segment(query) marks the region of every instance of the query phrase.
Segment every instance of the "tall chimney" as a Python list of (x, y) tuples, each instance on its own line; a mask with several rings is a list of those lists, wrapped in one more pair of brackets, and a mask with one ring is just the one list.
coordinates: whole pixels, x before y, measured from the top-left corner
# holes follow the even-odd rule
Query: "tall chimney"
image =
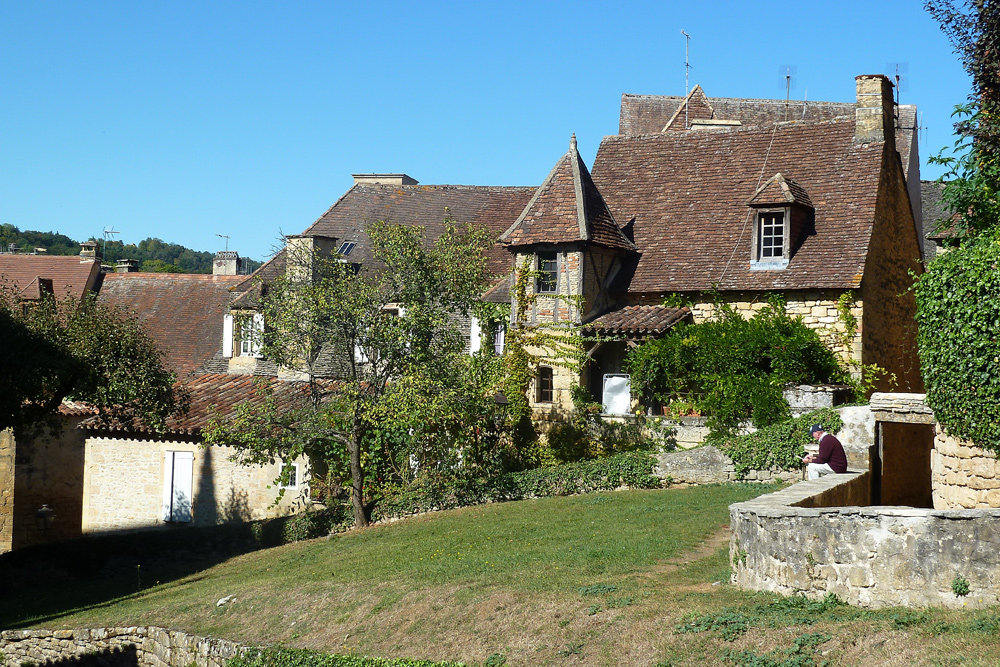
[(81, 242), (81, 251), (79, 256), (81, 261), (101, 261), (100, 245), (97, 241), (89, 241)]
[(854, 142), (859, 144), (885, 142), (895, 148), (895, 124), (894, 103), (892, 90), (893, 86), (889, 78), (883, 75), (861, 75), (856, 77), (856, 125)]

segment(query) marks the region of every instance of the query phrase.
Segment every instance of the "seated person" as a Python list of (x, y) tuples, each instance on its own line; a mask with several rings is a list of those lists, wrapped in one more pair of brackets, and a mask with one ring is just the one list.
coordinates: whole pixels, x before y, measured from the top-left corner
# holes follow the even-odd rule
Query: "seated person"
[(821, 476), (832, 473), (847, 473), (847, 461), (846, 454), (840, 441), (833, 435), (826, 432), (821, 424), (815, 424), (810, 429), (810, 435), (819, 442), (819, 453), (808, 455), (802, 459), (807, 465), (807, 475), (809, 480), (817, 479)]

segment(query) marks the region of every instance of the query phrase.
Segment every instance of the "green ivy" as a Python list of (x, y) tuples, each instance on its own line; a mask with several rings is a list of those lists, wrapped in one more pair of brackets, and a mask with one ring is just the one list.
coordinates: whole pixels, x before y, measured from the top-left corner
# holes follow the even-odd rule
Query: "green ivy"
[(927, 400), (937, 419), (951, 435), (968, 440), (989, 451), (1000, 454), (1000, 311), (1000, 232), (992, 232), (944, 254), (933, 261), (916, 286), (918, 345)]
[(464, 663), (454, 662), (442, 662), (408, 659), (383, 658), (346, 654), (348, 655), (328, 654), (315, 651), (274, 647), (250, 649), (226, 662), (227, 667), (464, 667)]
[(810, 425), (817, 423), (822, 424), (828, 432), (834, 433), (843, 428), (843, 421), (835, 409), (825, 408), (797, 418), (769, 426), (749, 434), (724, 439), (718, 445), (720, 450), (727, 454), (733, 461), (737, 475), (742, 479), (750, 470), (768, 470), (772, 469), (793, 470), (801, 467), (806, 445), (815, 441), (809, 434)]

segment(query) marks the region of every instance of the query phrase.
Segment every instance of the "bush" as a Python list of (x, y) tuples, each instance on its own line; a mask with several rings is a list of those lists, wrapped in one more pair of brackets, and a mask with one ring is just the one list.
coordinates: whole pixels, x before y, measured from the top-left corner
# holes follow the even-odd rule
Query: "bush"
[(968, 440), (989, 451), (1000, 453), (1000, 339), (997, 335), (1000, 323), (1000, 233), (995, 232), (935, 259), (916, 285), (918, 344), (928, 405), (932, 408), (937, 419), (951, 435)]
[(626, 367), (641, 401), (669, 404), (678, 400), (690, 404), (707, 417), (713, 438), (731, 436), (748, 420), (759, 428), (787, 419), (790, 412), (781, 392), (788, 383), (850, 383), (849, 374), (841, 368), (834, 353), (825, 346), (816, 331), (806, 326), (799, 317), (792, 318), (785, 311), (783, 301), (773, 298), (748, 321), (729, 305), (718, 305), (718, 319), (698, 324), (679, 324), (662, 338), (647, 343), (630, 352), (626, 360)]
[(738, 476), (743, 479), (749, 470), (768, 470), (772, 469), (793, 470), (801, 467), (806, 445), (815, 442), (808, 430), (812, 424), (821, 423), (829, 433), (834, 433), (843, 428), (843, 421), (835, 410), (826, 408), (799, 417), (763, 428), (753, 433), (724, 439), (718, 445), (720, 450), (727, 454), (733, 461)]
[(369, 657), (368, 656), (327, 654), (314, 651), (273, 647), (250, 649), (226, 662), (227, 667), (463, 667), (463, 663), (453, 662), (437, 662), (421, 660)]

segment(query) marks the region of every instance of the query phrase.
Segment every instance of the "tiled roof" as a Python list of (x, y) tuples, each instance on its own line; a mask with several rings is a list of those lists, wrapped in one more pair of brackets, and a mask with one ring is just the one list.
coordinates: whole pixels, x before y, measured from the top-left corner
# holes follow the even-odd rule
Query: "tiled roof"
[[(695, 86), (689, 95), (692, 101), (689, 111), (689, 119), (699, 119), (705, 116), (704, 110), (707, 105), (711, 110), (710, 119), (740, 121), (743, 127), (769, 126), (777, 122), (814, 122), (845, 118), (855, 119), (855, 102), (826, 102), (741, 98), (703, 98), (694, 94), (697, 89), (703, 97), (700, 86)], [(631, 136), (660, 133), (668, 130), (683, 129), (683, 96), (635, 95), (623, 94), (621, 102), (619, 135)], [(908, 178), (910, 152), (916, 137), (916, 105), (898, 105), (897, 112), (896, 146), (901, 156), (904, 169)]]
[[(830, 288), (856, 288), (860, 284), (873, 223), (884, 143), (854, 144), (855, 123), (853, 118), (817, 123), (791, 123), (722, 132), (673, 132), (636, 137), (610, 136), (602, 142), (593, 167), (594, 179), (617, 220), (634, 220), (634, 242), (642, 254), (634, 268), (626, 267), (622, 275), (632, 276), (628, 292), (639, 293), (710, 289), (751, 290)], [(749, 270), (754, 221), (747, 203), (767, 175), (777, 172), (794, 181), (807, 193), (815, 208), (815, 222), (784, 270)]]
[(100, 264), (90, 260), (81, 260), (79, 256), (60, 256), (9, 254), (0, 254), (0, 284), (11, 283), (24, 298), (38, 298), (39, 290), (38, 279), (51, 280), (53, 293), (58, 299), (70, 294), (79, 300), (88, 290), (92, 290), (100, 271)]
[(952, 212), (942, 198), (945, 183), (936, 181), (921, 181), (921, 203), (926, 239), (949, 239), (955, 236), (954, 224), (960, 217), (957, 212)]
[(626, 336), (659, 335), (666, 331), (690, 315), (690, 310), (686, 307), (677, 308), (655, 305), (632, 305), (604, 314), (583, 326), (585, 330), (609, 336), (622, 335)]
[[(307, 382), (285, 381), (257, 376), (226, 374), (207, 374), (191, 377), (181, 384), (189, 392), (190, 400), (189, 409), (186, 415), (168, 418), (165, 432), (176, 434), (197, 435), (216, 414), (225, 417), (233, 414), (237, 405), (246, 401), (256, 404), (263, 403), (266, 397), (263, 388), (270, 387), (274, 389), (273, 397), (279, 410), (286, 410), (302, 405), (307, 399)], [(83, 421), (78, 428), (104, 430), (94, 417)], [(143, 433), (145, 429), (135, 426), (128, 427), (119, 425), (108, 430), (132, 433)]]
[(154, 273), (105, 274), (100, 293), (101, 302), (136, 312), (143, 321), (145, 329), (165, 354), (166, 367), (181, 376), (193, 371), (222, 351), (224, 313), (228, 312), (232, 288), (243, 282), (246, 276)]
[(623, 235), (578, 152), (575, 136), (571, 140), (569, 150), (558, 162), (513, 224), (501, 235), (500, 240), (511, 246), (542, 244), (568, 243), (582, 241), (619, 249), (634, 250), (634, 245)]

